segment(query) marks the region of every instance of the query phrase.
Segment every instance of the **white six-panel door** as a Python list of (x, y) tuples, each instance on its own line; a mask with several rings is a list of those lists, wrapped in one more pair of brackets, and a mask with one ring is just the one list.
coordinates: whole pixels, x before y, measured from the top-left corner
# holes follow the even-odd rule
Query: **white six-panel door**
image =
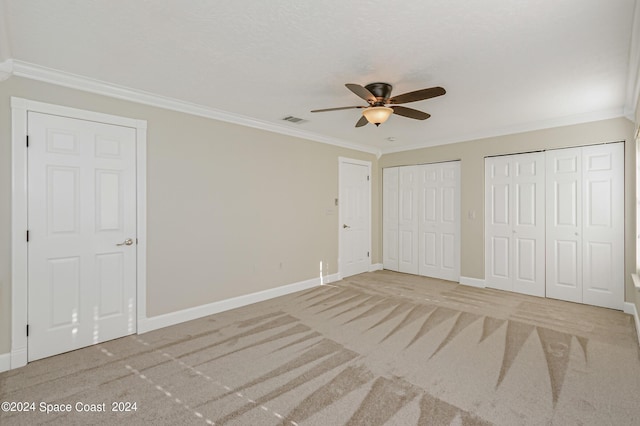
[(345, 277), (369, 271), (370, 263), (370, 183), (369, 179), (370, 165), (361, 164), (342, 160), (339, 165), (340, 181), (340, 194), (339, 199), (341, 224), (339, 229), (340, 235), (340, 274)]
[(512, 185), (513, 195), (512, 199), (514, 216), (512, 229), (513, 261), (513, 288), (515, 292), (543, 297), (545, 293), (545, 221), (544, 198), (545, 166), (544, 153), (532, 153), (513, 157), (513, 165), (514, 177)]
[(419, 274), (418, 255), (419, 242), (418, 231), (418, 195), (419, 193), (417, 184), (419, 175), (418, 166), (399, 167), (399, 271), (406, 273)]
[[(135, 168), (136, 138), (135, 129), (31, 112), (28, 116), (29, 147), (28, 152), (28, 220), (29, 232), (28, 255), (28, 318), (29, 328), (28, 357), (30, 361), (134, 333), (136, 314), (136, 192)], [(129, 238), (132, 245), (119, 245)]]
[(583, 303), (623, 310), (624, 296), (624, 143), (585, 147), (582, 152), (583, 166), (583, 242)]
[(544, 153), (531, 153), (487, 158), (485, 160), (485, 280), (488, 287), (540, 296), (545, 295), (544, 265)]
[(571, 148), (546, 151), (546, 215), (547, 219), (546, 240), (546, 297), (576, 302), (582, 302), (582, 246), (581, 242), (582, 224), (582, 169), (581, 148)]
[(547, 215), (548, 219), (547, 240), (547, 296), (560, 299), (622, 310), (624, 298), (624, 144), (617, 143), (551, 151), (547, 151)]
[(456, 281), (460, 279), (460, 161), (388, 168), (383, 169), (383, 264), (386, 269)]
[(418, 170), (419, 200), (419, 221), (418, 225), (419, 233), (419, 274), (458, 282), (460, 275), (460, 231), (460, 197), (459, 184), (460, 162), (448, 162), (433, 164), (421, 165)]
[(399, 241), (398, 237), (399, 217), (399, 188), (398, 184), (399, 168), (395, 167), (393, 168), (387, 168), (383, 169), (383, 265), (384, 269), (395, 271), (399, 271)]
[(485, 216), (486, 220), (485, 241), (485, 280), (488, 287), (509, 291), (513, 290), (511, 265), (512, 251), (512, 225), (511, 200), (512, 162), (509, 156), (485, 158)]

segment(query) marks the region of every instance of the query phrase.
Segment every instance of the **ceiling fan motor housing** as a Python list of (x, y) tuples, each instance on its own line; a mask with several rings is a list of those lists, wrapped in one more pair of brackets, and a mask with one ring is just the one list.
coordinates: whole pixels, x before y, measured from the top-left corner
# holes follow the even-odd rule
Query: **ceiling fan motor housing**
[(391, 94), (392, 90), (392, 85), (385, 83), (378, 82), (376, 83), (371, 83), (366, 85), (365, 88), (372, 94), (377, 98), (377, 102), (373, 105), (378, 106), (383, 106), (386, 100), (388, 100)]

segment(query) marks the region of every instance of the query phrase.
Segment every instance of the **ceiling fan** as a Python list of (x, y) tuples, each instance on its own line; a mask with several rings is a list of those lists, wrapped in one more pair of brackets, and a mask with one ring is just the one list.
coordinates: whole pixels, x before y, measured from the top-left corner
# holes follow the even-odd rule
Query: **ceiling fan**
[(378, 126), (389, 118), (391, 114), (397, 114), (409, 118), (420, 120), (424, 120), (430, 117), (430, 114), (411, 108), (397, 105), (400, 104), (414, 102), (444, 95), (446, 92), (444, 88), (440, 87), (433, 87), (405, 93), (397, 96), (391, 97), (392, 85), (378, 82), (368, 84), (364, 87), (357, 84), (345, 84), (345, 86), (355, 94), (368, 102), (369, 106), (352, 106), (312, 110), (311, 113), (349, 109), (363, 109), (363, 114), (354, 127), (361, 127), (370, 122)]

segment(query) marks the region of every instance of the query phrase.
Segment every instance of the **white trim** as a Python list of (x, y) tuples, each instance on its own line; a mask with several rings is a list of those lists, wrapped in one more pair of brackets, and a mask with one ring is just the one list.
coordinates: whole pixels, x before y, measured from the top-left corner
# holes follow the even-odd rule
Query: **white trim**
[(443, 145), (478, 140), (488, 138), (511, 135), (528, 132), (566, 126), (586, 123), (622, 117), (625, 117), (625, 112), (623, 108), (618, 108), (614, 109), (574, 115), (512, 126), (473, 133), (455, 135), (427, 142), (398, 147), (389, 147), (381, 149), (382, 155)]
[(0, 82), (8, 79), (13, 73), (13, 60), (9, 59), (6, 60), (0, 63)]
[(639, 276), (636, 274), (631, 274), (632, 280), (633, 283), (636, 290), (636, 291), (640, 292), (640, 276)]
[(343, 201), (342, 186), (341, 181), (342, 177), (340, 172), (342, 164), (352, 164), (364, 166), (368, 168), (368, 174), (369, 178), (368, 183), (369, 200), (368, 217), (368, 226), (369, 230), (368, 235), (368, 245), (367, 245), (370, 256), (372, 255), (372, 205), (373, 201), (372, 192), (372, 163), (369, 161), (354, 159), (346, 157), (338, 157), (338, 245), (339, 252), (338, 254), (338, 275), (341, 279), (344, 277), (341, 260), (343, 255), (340, 252), (342, 248), (342, 236), (341, 227), (343, 223), (341, 204)]
[(138, 322), (138, 333), (140, 334), (204, 317), (229, 310), (260, 302), (304, 290), (320, 286), (323, 280), (325, 284), (337, 281), (337, 274), (325, 276), (322, 280), (319, 277), (262, 291), (232, 298), (199, 306), (144, 319)]
[(21, 99), (11, 98), (12, 116), (12, 164), (11, 168), (12, 184), (12, 198), (11, 202), (12, 214), (11, 237), (12, 241), (11, 262), (11, 317), (11, 368), (14, 369), (26, 365), (27, 361), (27, 343), (26, 332), (28, 299), (27, 284), (27, 244), (25, 240), (25, 232), (27, 228), (27, 155), (24, 141), (27, 133), (27, 115), (28, 101)]
[(634, 303), (626, 302), (624, 304), (624, 312), (633, 316), (635, 321), (635, 326), (638, 337), (638, 343), (640, 346), (640, 318), (638, 312)]
[(13, 97), (11, 99), (12, 119), (12, 203), (12, 242), (11, 315), (12, 319), (11, 334), (11, 369), (27, 365), (27, 339), (25, 331), (28, 318), (27, 263), (28, 254), (25, 234), (27, 227), (27, 199), (28, 195), (27, 180), (27, 151), (25, 140), (27, 133), (27, 112), (31, 111), (130, 127), (136, 129), (137, 154), (136, 158), (137, 228), (137, 254), (138, 258), (137, 273), (137, 321), (144, 319), (146, 314), (146, 127), (146, 121), (71, 108)]
[(111, 97), (124, 100), (203, 117), (286, 135), (350, 149), (373, 154), (379, 153), (377, 148), (356, 144), (352, 142), (336, 138), (329, 137), (298, 129), (216, 109), (142, 91), (48, 68), (14, 59), (13, 64), (13, 75)]
[(10, 370), (11, 364), (11, 354), (9, 353), (2, 353), (4, 354), (0, 354), (0, 373)]
[(486, 288), (486, 284), (484, 279), (480, 279), (468, 277), (460, 276), (460, 279), (459, 283), (463, 285), (475, 287), (480, 288)]
[(372, 272), (376, 271), (383, 270), (383, 264), (381, 263), (376, 263), (374, 264), (372, 263), (369, 268), (369, 272)]

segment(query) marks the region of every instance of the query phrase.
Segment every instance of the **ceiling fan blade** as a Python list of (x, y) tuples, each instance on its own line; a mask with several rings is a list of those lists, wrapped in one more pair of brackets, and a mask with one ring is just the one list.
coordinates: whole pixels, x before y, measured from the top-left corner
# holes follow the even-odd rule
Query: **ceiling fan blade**
[(430, 117), (430, 114), (414, 109), (401, 106), (390, 106), (394, 111), (394, 113), (402, 116), (414, 119), (420, 120), (424, 120)]
[(389, 104), (400, 104), (414, 102), (418, 101), (432, 98), (444, 95), (447, 91), (441, 87), (432, 87), (402, 94), (389, 99)]
[(368, 121), (365, 116), (362, 116), (358, 121), (355, 126), (356, 127), (361, 127), (366, 125), (367, 123), (368, 125)]
[(378, 100), (376, 98), (369, 90), (362, 86), (357, 84), (345, 84), (345, 86), (355, 94), (370, 103), (374, 103)]
[(361, 108), (367, 108), (364, 106), (350, 106), (346, 107), (341, 107), (322, 109), (315, 110), (309, 111), (313, 113), (318, 112), (322, 112), (340, 110), (352, 109)]

